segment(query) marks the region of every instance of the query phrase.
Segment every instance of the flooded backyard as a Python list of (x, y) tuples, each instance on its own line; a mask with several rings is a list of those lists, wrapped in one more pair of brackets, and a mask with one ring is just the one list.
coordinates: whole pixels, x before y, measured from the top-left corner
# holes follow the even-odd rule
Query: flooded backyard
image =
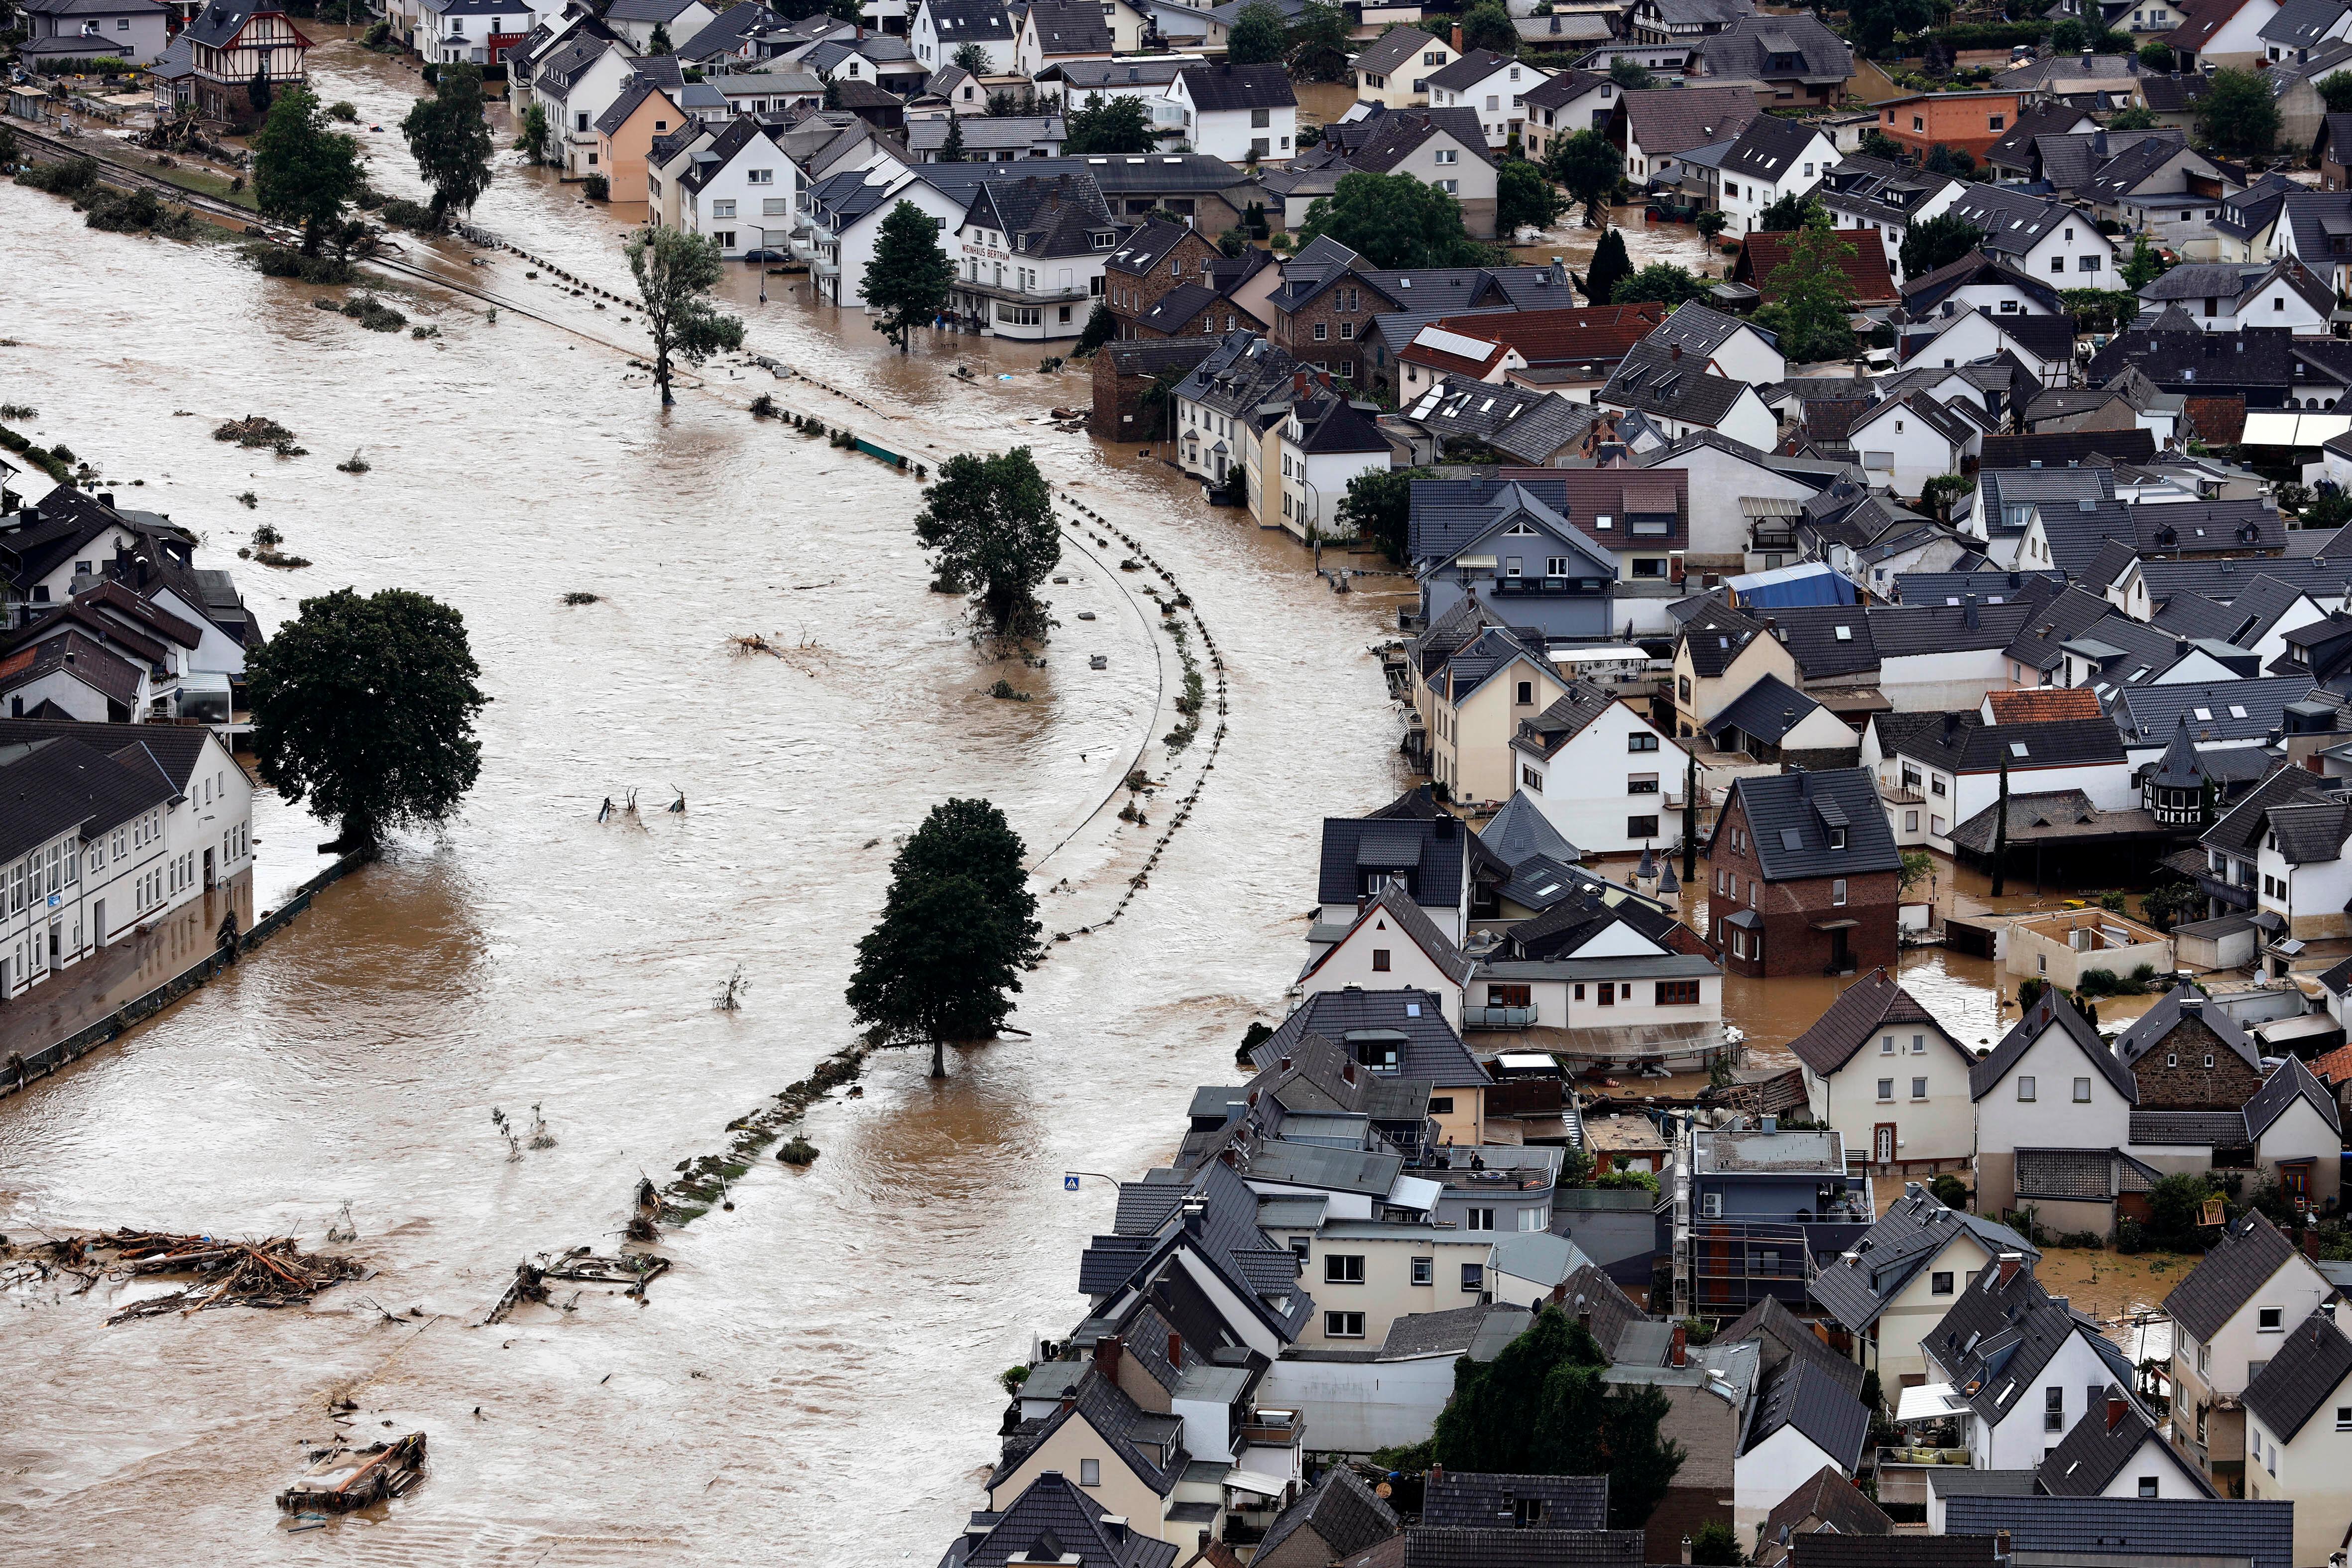
[[(1378, 657), (1395, 601), (1375, 591), (1336, 595), (1286, 538), (1202, 503), (1163, 464), (1041, 422), (1089, 395), (1082, 372), (1035, 375), (1036, 350), (946, 337), (894, 354), (860, 316), (812, 310), (791, 279), (730, 275), (751, 348), (846, 394), (714, 363), (667, 415), (625, 355), (635, 330), (508, 254), (411, 245), (409, 258), (513, 306), (420, 288), (386, 294), (437, 339), (373, 333), (242, 265), (233, 249), (90, 232), (63, 201), (0, 183), (11, 277), (0, 372), (40, 406), (26, 433), (94, 458), (126, 500), (197, 529), (215, 563), (264, 521), (311, 566), (236, 571), (266, 627), (335, 586), (416, 588), (463, 612), (484, 674), (483, 776), (457, 819), (331, 889), (285, 933), (158, 1020), (0, 1107), (0, 1232), (123, 1226), (318, 1242), (347, 1202), (371, 1275), (293, 1310), (166, 1315), (107, 1328), (108, 1300), (52, 1287), (0, 1296), (0, 1534), (17, 1564), (102, 1562), (166, 1540), (240, 1563), (931, 1563), (979, 1499), (1003, 1404), (994, 1375), (1079, 1316), (1078, 1252), (1113, 1216), (1108, 1184), (1064, 1192), (1066, 1170), (1135, 1175), (1171, 1152), (1193, 1085), (1231, 1080), (1243, 1029), (1282, 1014), (1311, 910), (1318, 818), (1383, 804), (1403, 783)], [(677, 1265), (638, 1301), (593, 1289), (477, 1327), (523, 1258), (616, 1240), (635, 1183), (723, 1144), (725, 1126), (852, 1039), (842, 991), (898, 838), (950, 795), (995, 800), (1038, 855), (1047, 931), (1101, 926), (1168, 823), (1126, 826), (1101, 807), (1144, 747), (1147, 771), (1204, 787), (1122, 920), (1055, 946), (1020, 999), (1021, 1039), (954, 1055), (941, 1082), (918, 1053), (886, 1053), (806, 1127), (823, 1155), (804, 1173), (762, 1160), (719, 1209), (665, 1240)], [(1167, 759), (1169, 652), (1115, 535), (1081, 526), (1050, 595), (1060, 624), (1041, 668), (985, 662), (914, 542), (912, 480), (743, 411), (756, 392), (929, 459), (1027, 443), (1054, 482), (1148, 549), (1193, 598), (1231, 682), (1222, 750)], [(344, 1399), (353, 1432), (430, 1434), (427, 1480), (398, 1505), (288, 1534), (269, 1501)], [(620, 215), (508, 164), (476, 221), (584, 279), (625, 293)], [(1983, 965), (1931, 950), (1906, 960), (1904, 979), (1969, 1042), (2001, 1029)], [(313, 58), (321, 94), (394, 126), (416, 77), (341, 44)], [(1727, 1011), (1769, 1047), (1808, 1025), (1833, 991), (1826, 980), (1727, 988)], [(319, 824), (269, 803), (252, 903), (265, 908), (315, 869)], [(284, 460), (212, 441), (214, 424), (252, 413), (287, 423), (311, 455)], [(512, 1161), (490, 1118), (537, 1107), (557, 1141)], [(415, 174), (391, 131), (367, 137), (381, 187), (415, 195)], [(751, 984), (740, 1013), (710, 1005), (738, 964)], [(1000, 675), (1034, 700), (992, 700)]]

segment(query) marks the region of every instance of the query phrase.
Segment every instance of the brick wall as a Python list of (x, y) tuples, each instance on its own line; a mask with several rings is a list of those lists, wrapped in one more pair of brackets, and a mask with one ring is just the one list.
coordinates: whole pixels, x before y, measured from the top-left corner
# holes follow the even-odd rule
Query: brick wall
[[(1900, 879), (1894, 871), (1847, 877), (1845, 903), (1833, 904), (1832, 879), (1824, 877), (1781, 882), (1760, 881), (1760, 867), (1742, 808), (1736, 803), (1726, 809), (1702, 868), (1706, 878), (1710, 938), (1719, 945), (1726, 972), (1757, 977), (1822, 973), (1835, 952), (1834, 934), (1813, 928), (1822, 921), (1852, 920), (1857, 923), (1845, 931), (1848, 951), (1856, 970), (1897, 963), (1896, 918)], [(1762, 957), (1735, 955), (1724, 921), (1750, 906), (1750, 887), (1757, 889), (1752, 907), (1763, 928)], [(1722, 879), (1726, 872), (1738, 879), (1736, 896)], [(1746, 843), (1744, 850), (1732, 849), (1735, 841)]]
[(1237, 308), (1230, 299), (1219, 299), (1213, 300), (1188, 321), (1163, 328), (1137, 322), (1125, 334), (1133, 341), (1163, 341), (1174, 339), (1217, 337), (1231, 330), (1256, 330), (1260, 324), (1247, 312)]
[(1204, 360), (1214, 346), (1213, 339), (1202, 338), (1181, 343), (1108, 343), (1092, 357), (1093, 403), (1089, 422), (1090, 433), (1108, 440), (1142, 442), (1162, 439), (1164, 421), (1174, 413), (1172, 400), (1147, 415), (1139, 410), (1142, 398), (1160, 374), (1170, 370), (1184, 371)]
[[(1375, 314), (1394, 308), (1374, 290), (1349, 273), (1295, 312), (1278, 312), (1269, 336), (1303, 363), (1326, 366), (1333, 376), (1345, 376), (1360, 387), (1367, 384), (1365, 373), (1370, 362), (1369, 337)], [(1324, 334), (1319, 341), (1316, 335), (1318, 327)]]
[[(2140, 1110), (2239, 1110), (2262, 1084), (2260, 1075), (2202, 1019), (2184, 1016), (2131, 1069), (2140, 1092)], [(2168, 1058), (2178, 1058), (2178, 1067), (2167, 1067)], [(2209, 1070), (2204, 1065), (2209, 1056), (2215, 1065)]]
[(1133, 337), (1132, 321), (1177, 286), (1202, 283), (1204, 263), (1221, 254), (1214, 244), (1196, 231), (1187, 233), (1149, 272), (1140, 274), (1107, 266), (1105, 287), (1111, 311), (1119, 320), (1120, 337)]

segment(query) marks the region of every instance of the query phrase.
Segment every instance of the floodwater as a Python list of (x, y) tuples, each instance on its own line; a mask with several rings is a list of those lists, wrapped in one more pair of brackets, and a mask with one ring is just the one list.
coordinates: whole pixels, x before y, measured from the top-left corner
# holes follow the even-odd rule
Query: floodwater
[[(1397, 726), (1373, 655), (1391, 601), (1331, 593), (1295, 547), (1198, 500), (1160, 464), (1027, 421), (1087, 395), (1080, 375), (1034, 376), (1034, 350), (954, 338), (892, 355), (859, 318), (819, 312), (747, 271), (727, 286), (752, 320), (749, 344), (867, 401), (873, 411), (742, 366), (714, 365), (667, 416), (620, 352), (633, 330), (506, 257), (451, 246), (433, 264), (523, 309), (418, 289), (390, 296), (436, 339), (372, 333), (239, 265), (231, 249), (90, 232), (54, 198), (0, 184), (7, 291), (0, 375), (40, 406), (31, 432), (97, 460), (116, 489), (202, 531), (215, 561), (266, 521), (310, 567), (237, 574), (266, 626), (331, 587), (415, 587), (463, 611), (484, 673), (483, 777), (457, 817), (331, 889), (284, 934), (161, 1019), (0, 1107), (0, 1230), (127, 1226), (319, 1239), (347, 1201), (373, 1274), (293, 1311), (217, 1311), (106, 1327), (107, 1300), (37, 1289), (0, 1295), (0, 1534), (13, 1563), (88, 1563), (173, 1545), (236, 1563), (929, 1563), (959, 1527), (996, 1451), (998, 1372), (1076, 1320), (1078, 1251), (1112, 1219), (1109, 1186), (1066, 1171), (1130, 1176), (1168, 1156), (1192, 1085), (1225, 1080), (1245, 1024), (1279, 1016), (1310, 908), (1318, 817), (1374, 806), (1397, 788)], [(1123, 920), (1055, 948), (1021, 998), (1022, 1039), (956, 1054), (940, 1083), (914, 1054), (887, 1054), (807, 1123), (824, 1155), (804, 1173), (762, 1160), (721, 1209), (665, 1239), (677, 1266), (641, 1305), (593, 1289), (477, 1327), (522, 1258), (615, 1240), (635, 1180), (724, 1145), (724, 1126), (851, 1039), (842, 989), (898, 837), (950, 795), (993, 798), (1039, 854), (1048, 930), (1101, 922), (1173, 814), (1136, 829), (1100, 808), (1142, 750), (1151, 775), (1206, 787)], [(742, 411), (755, 391), (926, 455), (1029, 443), (1053, 479), (1139, 539), (1191, 595), (1229, 667), (1230, 731), (1204, 775), (1211, 731), (1171, 766), (1163, 747), (1176, 672), (1119, 541), (1088, 527), (1050, 594), (1061, 623), (1042, 668), (983, 662), (951, 598), (928, 593), (910, 480)], [(270, 1499), (347, 1398), (352, 1434), (429, 1433), (428, 1479), (392, 1509), (283, 1533)], [(507, 167), (477, 219), (607, 288), (625, 280), (613, 216), (537, 174)], [(341, 45), (316, 57), (324, 93), (391, 127), (415, 77)], [(253, 901), (266, 908), (314, 868), (318, 824), (268, 805)], [(284, 460), (212, 442), (215, 421), (257, 412), (290, 425), (310, 455)], [(537, 1106), (558, 1141), (511, 1162), (489, 1119)], [(368, 139), (386, 190), (416, 191), (390, 131)], [(739, 965), (751, 988), (740, 1013), (709, 1005)], [(784, 656), (740, 652), (731, 639), (756, 631)], [(1000, 674), (1035, 700), (992, 700)]]

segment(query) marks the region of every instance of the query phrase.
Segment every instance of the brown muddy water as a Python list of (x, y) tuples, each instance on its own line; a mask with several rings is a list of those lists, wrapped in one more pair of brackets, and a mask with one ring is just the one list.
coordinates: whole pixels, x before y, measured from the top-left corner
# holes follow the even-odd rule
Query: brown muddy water
[[(1036, 352), (955, 338), (891, 355), (865, 323), (732, 278), (751, 344), (875, 404), (871, 415), (761, 372), (716, 365), (667, 416), (621, 354), (618, 316), (453, 246), (433, 264), (578, 331), (437, 292), (392, 296), (438, 339), (373, 334), (240, 266), (231, 250), (89, 232), (62, 202), (0, 184), (0, 374), (41, 408), (33, 433), (97, 458), (120, 493), (201, 530), (215, 560), (267, 521), (311, 567), (237, 574), (267, 626), (332, 586), (412, 586), (461, 609), (485, 674), (484, 775), (457, 820), (333, 889), (293, 928), (158, 1021), (0, 1107), (0, 1231), (130, 1226), (319, 1239), (347, 1201), (375, 1277), (325, 1292), (309, 1310), (202, 1313), (105, 1327), (105, 1295), (0, 1294), (0, 1534), (13, 1563), (89, 1563), (171, 1544), (232, 1563), (929, 1563), (978, 1500), (1003, 1402), (993, 1374), (1076, 1320), (1078, 1251), (1112, 1216), (1107, 1185), (1064, 1194), (1065, 1170), (1134, 1174), (1168, 1155), (1192, 1085), (1232, 1079), (1232, 1048), (1251, 1018), (1276, 1016), (1301, 955), (1319, 816), (1366, 809), (1393, 793), (1397, 727), (1372, 655), (1388, 601), (1330, 593), (1287, 542), (1200, 502), (1161, 466), (1027, 422), (1087, 384), (1032, 375)], [(915, 1055), (887, 1054), (807, 1125), (824, 1156), (803, 1174), (763, 1160), (720, 1210), (666, 1238), (677, 1266), (641, 1305), (593, 1289), (476, 1328), (521, 1258), (615, 1239), (635, 1177), (721, 1146), (725, 1124), (850, 1040), (842, 987), (898, 837), (950, 794), (993, 798), (1042, 853), (1049, 930), (1100, 921), (1157, 837), (1098, 810), (1144, 741), (1169, 727), (1174, 670), (1117, 542), (1069, 552), (1045, 668), (982, 664), (950, 599), (928, 593), (908, 480), (742, 412), (755, 390), (929, 453), (1031, 444), (1053, 478), (1139, 538), (1193, 596), (1230, 668), (1231, 729), (1194, 812), (1122, 921), (1055, 948), (1014, 1019), (1031, 1037), (957, 1055), (938, 1084)], [(345, 1397), (354, 1434), (429, 1433), (429, 1479), (390, 1510), (287, 1534), (269, 1500)], [(503, 168), (478, 221), (617, 290), (625, 279), (614, 216), (534, 173)], [(391, 127), (416, 79), (344, 44), (316, 57), (322, 92)], [(313, 868), (318, 825), (268, 802), (254, 901), (266, 907)], [(254, 412), (288, 423), (311, 455), (285, 461), (213, 443), (214, 423)], [(538, 1104), (559, 1142), (510, 1163), (488, 1119)], [(385, 189), (417, 188), (390, 131), (367, 138)], [(751, 984), (741, 1013), (714, 1012), (711, 995), (739, 963)], [(740, 656), (729, 639), (756, 630), (792, 657)], [(598, 804), (635, 789), (640, 814), (598, 825)], [(1016, 379), (950, 382), (956, 362)], [(1037, 700), (991, 700), (1000, 673)], [(1195, 777), (1208, 732), (1172, 773)]]

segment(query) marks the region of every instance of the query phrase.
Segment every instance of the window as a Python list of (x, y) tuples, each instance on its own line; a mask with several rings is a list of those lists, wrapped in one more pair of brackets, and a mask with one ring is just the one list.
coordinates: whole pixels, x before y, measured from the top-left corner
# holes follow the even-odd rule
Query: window
[(1655, 1005), (1660, 1006), (1679, 1005), (1697, 1005), (1700, 1001), (1700, 985), (1697, 980), (1663, 981), (1655, 983)]
[(2064, 1427), (2064, 1402), (2063, 1386), (2053, 1385), (2045, 1389), (2045, 1408), (2044, 1420), (2045, 1431), (2063, 1431)]
[(1431, 1097), (1428, 1105), (1430, 1114), (1433, 1116), (1443, 1116), (1454, 1114), (1454, 1098), (1450, 1096)]
[(1702, 1198), (1702, 1217), (1719, 1218), (1722, 1213), (1722, 1194), (1718, 1192), (1706, 1192)]
[(1659, 749), (1659, 738), (1654, 733), (1645, 731), (1631, 734), (1628, 738), (1628, 752), (1656, 752)]
[(736, 202), (730, 199), (726, 200), (713, 200), (711, 216), (715, 218), (732, 218), (736, 216)]
[(1549, 1210), (1528, 1206), (1517, 1211), (1517, 1227), (1520, 1232), (1530, 1233), (1545, 1230)]
[(1844, 849), (1847, 846), (1847, 829), (1842, 826), (1832, 826), (1828, 832), (1829, 847), (1835, 849)]
[(1483, 1292), (1485, 1287), (1483, 1265), (1478, 1263), (1465, 1263), (1460, 1266), (1461, 1290), (1472, 1293)]
[(2266, 1307), (2258, 1310), (2258, 1331), (2264, 1332), (2283, 1331), (2283, 1309), (2275, 1307)]
[(1911, 1049), (1913, 1055), (1926, 1054), (1926, 1037), (1924, 1034), (1916, 1034), (1912, 1037)]
[(1458, 149), (1437, 149), (1434, 154), (1434, 163), (1440, 165), (1450, 165), (1458, 163)]
[(1654, 795), (1659, 793), (1660, 787), (1659, 774), (1652, 773), (1628, 774), (1627, 792), (1633, 795)]
[(2063, 274), (2064, 270), (2064, 258), (2061, 256), (2054, 256), (2050, 258), (2049, 270), (2052, 274)]
[(1885, 1055), (1895, 1054), (1895, 1040), (1894, 1036), (1888, 1035), (1882, 1037), (1880, 1054)]
[(1534, 793), (1542, 793), (1542, 776), (1532, 765), (1522, 763), (1521, 770), (1521, 784), (1527, 789)]
[(2352, 1406), (2337, 1406), (2335, 1412), (2336, 1429), (2339, 1431), (2352, 1431)]
[(2102, 269), (2102, 258), (2096, 255), (2085, 255), (2078, 258), (2078, 271), (2084, 273), (2099, 273)]
[(773, 181), (773, 169), (751, 169), (747, 172), (747, 183), (753, 185), (772, 184)]
[(2137, 1479), (2137, 1495), (2142, 1499), (2156, 1499), (2158, 1495), (2158, 1478), (2155, 1476), (2143, 1476)]
[(2074, 1079), (2072, 1100), (2077, 1103), (2087, 1103), (2091, 1099), (2091, 1079), (2085, 1076)]
[(1877, 1079), (1877, 1099), (1881, 1101), (1893, 1101), (1895, 1079), (1890, 1078)]
[(1626, 832), (1628, 838), (1645, 839), (1657, 837), (1659, 819), (1656, 816), (1628, 816)]
[(1998, 132), (2004, 129), (2005, 118), (2003, 114), (1995, 113), (1989, 117), (1989, 130)]
[(1391, 968), (1391, 949), (1374, 949), (1372, 952), (1372, 968), (1375, 973), (1389, 973)]
[[(1326, 1337), (1336, 1339), (1364, 1338), (1364, 1314), (1360, 1311), (1327, 1311), (1324, 1318)], [(1094, 1461), (1082, 1461), (1083, 1465), (1092, 1465)]]
[(1617, 998), (1617, 983), (1602, 982), (1597, 985), (1597, 1001), (1599, 1005), (1609, 1006), (1614, 1005)]
[(1473, 1231), (1484, 1231), (1490, 1232), (1495, 1229), (1495, 1210), (1490, 1207), (1473, 1207), (1465, 1210), (1465, 1228)]
[(1100, 1483), (1100, 1461), (1096, 1458), (1081, 1458), (1079, 1468), (1079, 1485), (1086, 1487), (1097, 1487)]
[(1312, 335), (1314, 341), (1318, 342), (1328, 341), (1328, 324), (1322, 322), (1318, 322), (1314, 324)]
[(1327, 1283), (1363, 1283), (1365, 1277), (1365, 1258), (1361, 1255), (1333, 1255), (1325, 1256), (1325, 1279)]
[(2034, 1077), (2030, 1076), (2020, 1076), (2017, 1081), (2017, 1099), (2021, 1101), (2032, 1101), (2036, 1100), (2036, 1082)]
[(1533, 686), (1530, 680), (1521, 680), (1516, 683), (1516, 704), (1520, 705), (1531, 705), (1533, 698)]
[(1954, 1271), (1935, 1271), (1931, 1275), (1931, 1294), (1937, 1296), (1949, 1296), (1954, 1294)]
[(1423, 1257), (1411, 1259), (1411, 1283), (1415, 1286), (1428, 1286), (1433, 1283), (1433, 1258)]

